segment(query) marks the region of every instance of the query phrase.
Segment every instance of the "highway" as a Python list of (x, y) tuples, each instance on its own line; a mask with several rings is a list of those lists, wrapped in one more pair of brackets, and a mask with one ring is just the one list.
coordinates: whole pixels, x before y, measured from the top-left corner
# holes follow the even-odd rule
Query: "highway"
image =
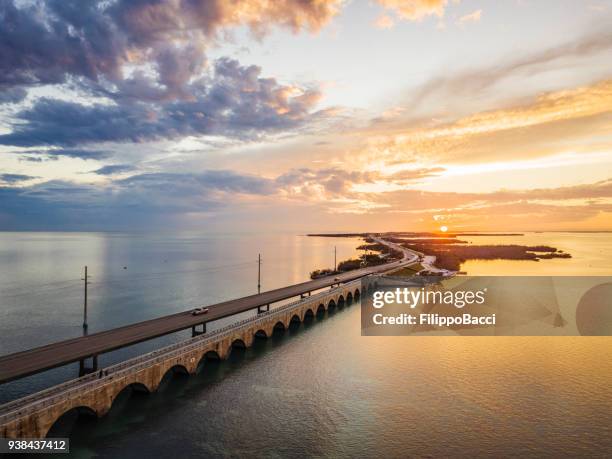
[(193, 326), (219, 319), (311, 292), (337, 284), (344, 283), (372, 274), (386, 271), (415, 262), (418, 257), (415, 253), (395, 244), (377, 239), (377, 240), (403, 252), (405, 256), (402, 260), (373, 267), (365, 268), (314, 280), (208, 306), (209, 311), (206, 315), (193, 316), (190, 310), (84, 336), (57, 342), (28, 350), (7, 355), (0, 357), (0, 384), (107, 352), (189, 328)]

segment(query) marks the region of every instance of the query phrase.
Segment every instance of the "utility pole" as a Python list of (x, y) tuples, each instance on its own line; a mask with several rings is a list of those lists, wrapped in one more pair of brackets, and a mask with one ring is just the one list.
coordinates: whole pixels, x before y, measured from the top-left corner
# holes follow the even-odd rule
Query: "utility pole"
[(337, 248), (338, 247), (334, 246), (334, 271), (338, 270), (337, 269)]
[(259, 254), (258, 257), (258, 282), (257, 286), (259, 295), (261, 288), (261, 254)]
[(90, 276), (88, 276), (88, 269), (86, 265), (84, 268), (84, 278), (80, 279), (84, 281), (84, 311), (83, 328), (86, 333), (88, 327), (87, 318), (88, 295), (88, 286), (89, 282), (88, 280)]

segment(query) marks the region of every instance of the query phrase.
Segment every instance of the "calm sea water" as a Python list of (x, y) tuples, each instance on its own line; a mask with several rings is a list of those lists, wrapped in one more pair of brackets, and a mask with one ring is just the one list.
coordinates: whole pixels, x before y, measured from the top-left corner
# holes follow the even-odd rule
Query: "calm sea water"
[[(69, 432), (74, 457), (132, 457), (138, 455), (177, 457), (387, 457), (464, 455), (610, 457), (612, 453), (612, 340), (605, 337), (360, 337), (360, 306), (356, 304), (235, 353), (224, 363), (207, 363), (196, 377), (169, 376), (158, 393), (150, 395), (123, 393), (107, 416), (99, 420), (63, 420), (54, 433)], [(256, 286), (256, 256), (262, 251), (264, 290), (305, 280), (310, 269), (333, 265), (333, 246), (337, 244), (339, 260), (354, 255), (357, 240), (312, 238), (295, 235), (173, 235), (0, 233), (0, 353), (13, 352), (58, 339), (79, 335), (81, 318), (80, 267), (88, 263), (92, 276), (90, 310), (91, 331), (98, 330), (255, 292)], [(521, 270), (537, 267), (540, 274), (566, 260), (573, 265), (564, 274), (583, 274), (588, 265), (612, 275), (612, 263), (599, 265), (604, 253), (611, 254), (612, 235), (545, 233), (533, 236), (572, 253), (575, 259), (518, 262)], [(74, 375), (76, 368), (70, 366), (0, 387), (1, 397), (8, 399)], [(140, 345), (105, 357), (103, 363), (116, 361), (182, 335), (178, 334), (152, 344)], [(563, 237), (567, 246), (552, 240)], [(493, 270), (495, 261), (485, 265)]]
[(515, 244), (532, 246), (537, 245), (547, 245), (552, 246), (571, 254), (573, 258), (544, 260), (539, 262), (523, 260), (469, 260), (461, 267), (470, 275), (542, 275), (561, 276), (566, 275), (607, 276), (612, 274), (612, 233), (531, 232), (527, 232), (520, 236), (460, 236), (459, 239), (478, 245), (499, 244)]

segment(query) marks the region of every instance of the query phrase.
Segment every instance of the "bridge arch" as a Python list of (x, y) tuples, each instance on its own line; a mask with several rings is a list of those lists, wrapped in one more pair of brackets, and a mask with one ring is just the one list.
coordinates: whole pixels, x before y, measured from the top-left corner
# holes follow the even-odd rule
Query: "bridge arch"
[[(60, 413), (54, 417), (52, 421), (41, 429), (41, 437), (44, 438), (51, 436), (55, 437), (60, 436), (68, 437), (73, 425), (74, 425), (79, 417), (87, 417), (91, 419), (98, 419), (98, 412), (93, 408), (89, 406), (81, 404), (76, 405)], [(73, 418), (70, 428), (67, 433), (60, 429), (65, 428), (64, 422), (70, 423), (71, 418)]]
[(210, 361), (211, 360), (221, 360), (221, 356), (216, 350), (212, 349), (204, 353), (201, 359)]
[(189, 373), (188, 369), (184, 365), (180, 364), (177, 364), (173, 365), (164, 372), (164, 375), (169, 374), (167, 373), (172, 372), (172, 374), (183, 374), (188, 375)]
[[(103, 412), (98, 411), (98, 416), (102, 416), (112, 409), (122, 394), (126, 394), (126, 400), (130, 398), (135, 392), (148, 394), (154, 391), (143, 382), (129, 382), (125, 384), (117, 386), (116, 390), (114, 392), (109, 398), (109, 402), (107, 406), (105, 406)], [(160, 380), (160, 383), (163, 378), (163, 376)]]
[(237, 353), (244, 352), (248, 346), (246, 342), (241, 338), (236, 338), (231, 341), (228, 347), (224, 350), (223, 354), (224, 358), (228, 358)]
[(360, 299), (360, 290), (358, 287), (356, 290), (355, 288), (354, 295), (354, 300), (357, 301)]
[(293, 323), (300, 323), (301, 321), (300, 316), (298, 314), (295, 314), (291, 317), (290, 322), (290, 326)]
[(324, 304), (319, 304), (317, 308), (316, 315), (321, 314), (325, 312), (327, 308), (326, 308)]
[(334, 299), (331, 299), (328, 303), (328, 308), (326, 309), (330, 310), (328, 309), (336, 308), (336, 301), (335, 303)]
[(304, 313), (304, 320), (310, 319), (314, 318), (315, 314), (312, 308), (308, 308)]
[(254, 337), (263, 339), (268, 338), (268, 333), (263, 329), (259, 329), (254, 333)]
[(346, 303), (347, 305), (351, 305), (353, 301), (353, 294), (349, 291), (347, 294)]
[(273, 331), (273, 332), (278, 330), (283, 332), (286, 331), (287, 327), (283, 321), (278, 321), (274, 324)]
[[(208, 361), (209, 362), (218, 362), (222, 360), (221, 355), (214, 349), (209, 349), (202, 353), (197, 361), (194, 373), (197, 374), (201, 374)], [(225, 354), (228, 355), (231, 348), (230, 344), (229, 348)]]
[(153, 390), (144, 383), (142, 382), (129, 382), (124, 385), (120, 386), (119, 385), (110, 398), (110, 407), (111, 409), (113, 404), (119, 396), (121, 394), (126, 391), (145, 393), (151, 393)]
[(345, 300), (343, 294), (339, 295), (337, 302), (338, 307), (340, 308), (344, 307), (345, 303)]
[(170, 366), (164, 371), (160, 372), (161, 376), (154, 386), (156, 390), (165, 382), (172, 380), (176, 375), (189, 375), (189, 371), (184, 365), (180, 364), (175, 364)]

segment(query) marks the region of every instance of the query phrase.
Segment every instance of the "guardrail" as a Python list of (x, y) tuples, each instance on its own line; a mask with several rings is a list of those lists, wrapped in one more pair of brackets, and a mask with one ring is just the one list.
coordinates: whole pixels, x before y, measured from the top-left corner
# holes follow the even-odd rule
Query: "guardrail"
[(0, 406), (0, 423), (4, 423), (54, 404), (77, 393), (81, 393), (106, 384), (109, 380), (126, 376), (130, 373), (140, 370), (221, 339), (232, 334), (247, 323), (251, 326), (265, 321), (272, 317), (283, 314), (288, 310), (304, 303), (328, 296), (332, 292), (358, 284), (361, 280), (357, 279), (337, 287), (306, 297), (259, 314), (228, 325), (218, 330), (164, 347), (111, 366), (104, 369), (104, 376), (99, 377), (99, 371), (52, 387), (28, 396), (12, 401)]

